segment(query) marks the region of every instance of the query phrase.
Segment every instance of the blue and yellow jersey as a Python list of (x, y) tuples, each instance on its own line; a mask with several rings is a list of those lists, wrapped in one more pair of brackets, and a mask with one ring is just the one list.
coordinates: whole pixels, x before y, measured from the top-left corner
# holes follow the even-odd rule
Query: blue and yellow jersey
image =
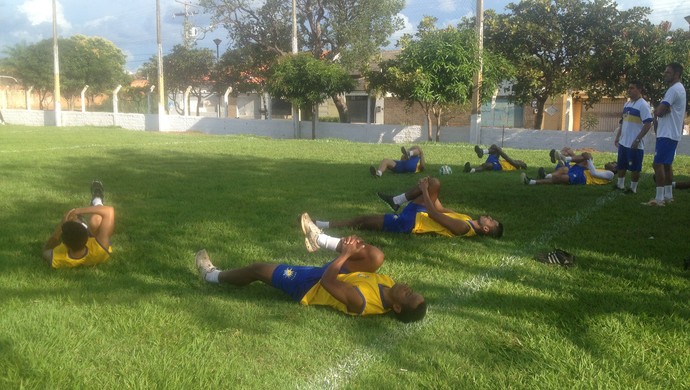
[(501, 166), (501, 170), (506, 171), (511, 171), (516, 170), (518, 169), (507, 161), (501, 159), (500, 158), (499, 163)]
[[(435, 221), (425, 212), (418, 212), (416, 215), (414, 228), (412, 229), (412, 233), (416, 234), (433, 233), (449, 237), (455, 237), (456, 235), (439, 223)], [(465, 221), (469, 227), (469, 231), (461, 237), (472, 237), (476, 235), (474, 227), (471, 223), (472, 218), (466, 215), (457, 213), (445, 213), (443, 214), (457, 220)]]
[(589, 170), (585, 170), (584, 173), (586, 180), (586, 185), (602, 185), (609, 184), (610, 180), (603, 179), (601, 178), (597, 178), (592, 176)]
[(390, 277), (376, 273), (360, 272), (344, 274), (337, 275), (337, 279), (353, 286), (356, 288), (364, 300), (364, 307), (361, 313), (354, 313), (348, 312), (347, 307), (341, 302), (336, 299), (318, 282), (303, 296), (300, 302), (303, 305), (320, 305), (332, 307), (346, 314), (363, 316), (370, 315), (383, 314), (389, 311), (389, 308), (384, 308), (381, 292), (382, 287), (392, 287), (395, 283)]
[(62, 243), (55, 247), (52, 251), (51, 268), (71, 268), (84, 265), (90, 266), (106, 262), (109, 258), (113, 248), (110, 245), (106, 248), (102, 246), (96, 239), (95, 237), (89, 237), (86, 244), (87, 252), (82, 258), (76, 259), (69, 257), (68, 248)]

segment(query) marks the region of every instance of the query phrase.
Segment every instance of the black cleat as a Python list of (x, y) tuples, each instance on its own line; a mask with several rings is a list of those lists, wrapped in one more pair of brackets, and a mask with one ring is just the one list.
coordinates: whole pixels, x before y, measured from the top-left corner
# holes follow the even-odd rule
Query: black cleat
[(541, 179), (545, 179), (546, 176), (545, 171), (543, 167), (541, 167), (538, 169), (537, 178), (541, 180)]
[(409, 157), (410, 157), (408, 152), (403, 145), (401, 148), (401, 152), (404, 157), (404, 159), (409, 159)]
[(104, 189), (102, 184), (103, 183), (97, 180), (93, 180), (91, 185), (91, 189), (92, 203), (93, 205), (93, 200), (96, 198), (100, 198), (102, 202), (103, 200), (104, 202)]
[(380, 192), (377, 192), (378, 197), (385, 203), (395, 212), (396, 212), (396, 214), (400, 207), (400, 205), (395, 204), (393, 200), (393, 196), (387, 195)]
[(554, 250), (549, 252), (542, 253), (538, 253), (534, 258), (538, 261), (547, 264), (566, 266), (571, 266), (575, 264), (575, 256), (563, 250), (559, 249)]
[(463, 172), (468, 173), (471, 171), (471, 167), (470, 162), (466, 162), (463, 169)]
[(370, 170), (369, 168), (370, 173), (374, 178), (378, 178), (378, 176), (376, 170), (374, 166), (370, 166)]
[(484, 153), (480, 146), (479, 145), (475, 145), (474, 150), (478, 157), (478, 158), (482, 158), (484, 154)]
[(555, 149), (551, 149), (549, 153), (550, 158), (551, 162), (555, 164), (558, 158), (557, 153), (556, 155), (557, 151)]

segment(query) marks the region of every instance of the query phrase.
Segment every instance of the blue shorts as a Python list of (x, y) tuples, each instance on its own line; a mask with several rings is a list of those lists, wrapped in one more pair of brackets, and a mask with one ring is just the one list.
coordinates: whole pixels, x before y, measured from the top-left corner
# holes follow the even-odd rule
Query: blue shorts
[(569, 168), (568, 174), (569, 178), (569, 183), (572, 185), (582, 185), (586, 184), (586, 179), (585, 172), (586, 168), (579, 165), (574, 165)]
[(640, 172), (642, 168), (642, 164), (644, 156), (644, 149), (634, 149), (619, 145), (618, 151), (617, 166), (620, 169), (628, 170), (638, 172)]
[(416, 173), (418, 164), (420, 160), (420, 156), (413, 156), (406, 160), (395, 160), (396, 165), (393, 169), (394, 172), (399, 173)]
[(486, 163), (488, 163), (492, 164), (492, 170), (495, 171), (501, 171), (502, 167), (499, 161), (499, 156), (495, 155), (489, 155), (489, 156), (486, 161)]
[(656, 164), (672, 164), (674, 159), (678, 141), (673, 140), (669, 138), (657, 138), (656, 143), (656, 150), (653, 163)]
[[(300, 301), (305, 294), (317, 283), (321, 280), (322, 275), (332, 262), (332, 261), (321, 267), (305, 266), (297, 266), (282, 264), (277, 266), (272, 275), (272, 286), (282, 291), (291, 297), (294, 301)], [(350, 273), (344, 266), (340, 271), (341, 274)]]
[(410, 202), (402, 211), (400, 214), (385, 214), (384, 217), (383, 231), (387, 232), (404, 233), (411, 233), (414, 227), (417, 213), (420, 212), (424, 212), (427, 210), (425, 206), (417, 203)]

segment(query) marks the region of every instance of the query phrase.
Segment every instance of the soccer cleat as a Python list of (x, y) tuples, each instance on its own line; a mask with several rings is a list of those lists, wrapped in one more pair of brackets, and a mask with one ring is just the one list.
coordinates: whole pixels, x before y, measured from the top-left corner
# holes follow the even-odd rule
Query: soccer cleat
[(379, 176), (377, 174), (376, 168), (374, 166), (370, 166), (370, 170), (369, 168), (370, 173), (373, 177), (374, 178), (379, 178)]
[(674, 198), (665, 198), (664, 201), (665, 204), (670, 204), (674, 202)]
[(558, 157), (556, 155), (556, 149), (551, 149), (551, 151), (549, 153), (549, 157), (551, 157), (551, 163), (555, 164), (558, 159)]
[(96, 198), (100, 198), (103, 203), (104, 199), (104, 190), (102, 182), (97, 180), (93, 180), (91, 186), (91, 191), (92, 203), (93, 205), (93, 200)]
[(401, 152), (404, 157), (404, 159), (409, 159), (409, 157), (410, 157), (408, 152), (407, 151), (403, 145), (401, 148)]
[(484, 154), (484, 153), (480, 146), (479, 145), (475, 145), (474, 150), (478, 157), (478, 158), (482, 158)]
[(549, 252), (542, 253), (538, 253), (534, 258), (538, 261), (547, 264), (552, 264), (564, 266), (572, 266), (575, 262), (575, 257), (571, 254), (563, 250), (559, 249), (554, 250)]
[(204, 248), (196, 253), (195, 262), (196, 260), (196, 266), (200, 276), (202, 280), (206, 280), (206, 275), (216, 270), (216, 268), (211, 262), (207, 252)]
[(630, 188), (626, 188), (624, 189), (623, 190), (623, 194), (629, 195), (634, 194), (636, 194), (636, 191), (635, 191)]
[(322, 232), (313, 222), (308, 214), (309, 213), (303, 213), (300, 218), (301, 226), (303, 232), (305, 236), (305, 246), (308, 252), (313, 252), (317, 251), (320, 247), (317, 241), (318, 237)]
[(664, 201), (658, 201), (655, 199), (651, 199), (650, 201), (641, 203), (642, 205), (651, 206), (656, 206), (661, 207), (665, 206), (665, 205)]
[(380, 192), (377, 192), (377, 196), (393, 210), (396, 214), (400, 207), (399, 205), (395, 204), (393, 200), (393, 196), (388, 195)]
[(468, 173), (471, 171), (471, 167), (470, 162), (466, 162), (464, 165), (463, 172)]
[(529, 184), (531, 180), (526, 174), (527, 173), (523, 172), (521, 174), (521, 182), (526, 185), (530, 185)]
[(545, 179), (546, 176), (545, 171), (543, 167), (541, 167), (538, 169), (537, 178), (541, 180), (541, 179)]

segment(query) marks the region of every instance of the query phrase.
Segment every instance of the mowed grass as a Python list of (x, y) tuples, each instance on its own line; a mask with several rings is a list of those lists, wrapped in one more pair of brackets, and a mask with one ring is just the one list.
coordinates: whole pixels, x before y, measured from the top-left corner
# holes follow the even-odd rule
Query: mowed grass
[[(649, 155), (637, 196), (621, 195), (607, 186), (523, 186), (516, 172), (463, 174), (461, 167), (465, 162), (480, 163), (469, 144), (423, 144), (432, 175), (443, 164), (450, 164), (456, 173), (442, 177), (444, 205), (471, 215), (490, 214), (505, 224), (505, 238), (456, 239), (363, 232), (357, 234), (384, 250), (387, 259), (380, 271), (407, 283), (427, 297), (430, 309), (424, 322), (404, 326), (392, 317), (353, 318), (326, 308), (302, 307), (268, 286), (256, 284), (241, 289), (204, 283), (199, 280), (193, 261), (195, 250), (206, 247), (216, 265), (224, 269), (263, 260), (317, 266), (333, 258), (332, 252), (306, 253), (296, 216), (305, 211), (322, 220), (389, 212), (375, 192), (397, 193), (416, 183), (420, 175), (387, 175), (376, 181), (369, 176), (368, 167), (386, 157), (399, 157), (399, 145), (360, 144), (336, 140), (274, 140), (257, 137), (216, 136), (138, 132), (109, 128), (57, 128), (2, 126), (0, 136), (0, 388), (277, 388), (422, 388), (445, 389), (502, 388), (690, 388), (690, 290), (682, 262), (689, 254), (690, 191), (675, 191), (676, 203), (660, 209), (639, 205), (654, 195)], [(52, 270), (42, 261), (40, 248), (66, 209), (88, 204), (90, 180), (97, 178), (105, 183), (107, 204), (115, 205), (118, 214), (111, 261), (95, 268)], [(577, 265), (569, 269), (543, 265), (531, 259), (535, 252), (560, 247), (577, 255)], [(526, 161), (533, 176), (538, 166), (550, 166), (547, 151), (506, 150), (515, 157)], [(686, 181), (690, 172), (690, 157), (678, 156), (676, 176)], [(614, 159), (612, 154), (594, 153), (597, 164)], [(329, 230), (336, 237), (355, 233), (350, 229)]]

